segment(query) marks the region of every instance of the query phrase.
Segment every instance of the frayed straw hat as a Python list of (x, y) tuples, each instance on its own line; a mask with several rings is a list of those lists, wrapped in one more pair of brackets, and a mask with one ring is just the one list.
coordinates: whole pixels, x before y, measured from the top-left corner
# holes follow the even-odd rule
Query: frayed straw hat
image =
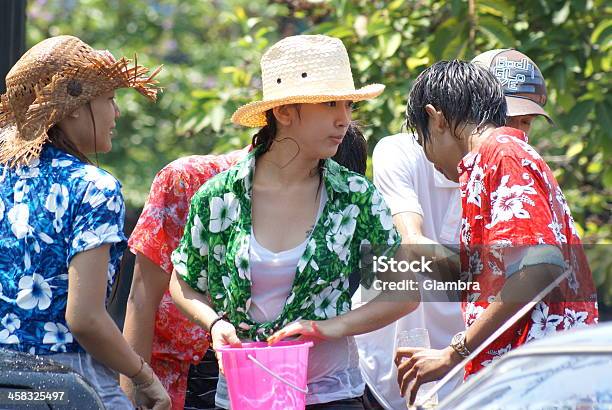
[(299, 35), (285, 38), (274, 45), (264, 54), (261, 60), (263, 91), (263, 100), (250, 103), (237, 109), (231, 119), (235, 124), (251, 127), (260, 127), (266, 125), (265, 111), (277, 106), (298, 103), (317, 103), (342, 100), (360, 101), (373, 98), (381, 94), (385, 87), (381, 84), (372, 84), (355, 90), (348, 54), (343, 44), (339, 39), (322, 35)]
[(91, 100), (107, 92), (120, 88), (132, 88), (154, 101), (158, 92), (153, 77), (161, 70), (161, 66), (148, 76), (148, 69), (135, 63), (133, 67), (127, 67), (130, 61), (123, 57), (117, 62), (109, 51), (95, 50), (78, 38), (71, 36), (57, 36), (42, 41), (27, 51), (11, 69), (6, 78), (6, 93), (0, 97), (0, 164), (8, 164), (12, 166), (24, 164), (39, 156), (43, 145), (48, 139), (47, 131), (74, 110)]

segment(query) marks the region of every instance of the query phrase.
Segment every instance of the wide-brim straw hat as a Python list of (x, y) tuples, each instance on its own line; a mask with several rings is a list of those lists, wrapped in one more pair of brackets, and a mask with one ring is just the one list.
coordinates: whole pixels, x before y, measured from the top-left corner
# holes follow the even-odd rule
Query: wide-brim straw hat
[(48, 141), (48, 130), (80, 106), (101, 95), (119, 88), (132, 88), (154, 101), (159, 90), (153, 77), (160, 71), (160, 67), (148, 76), (149, 69), (135, 63), (130, 67), (130, 60), (123, 57), (117, 61), (109, 51), (96, 50), (74, 36), (57, 36), (41, 41), (26, 52), (11, 69), (6, 77), (6, 93), (0, 97), (0, 164), (22, 165), (39, 156), (43, 145)]
[(356, 90), (354, 83), (347, 51), (340, 39), (322, 35), (299, 35), (285, 38), (274, 45), (264, 54), (261, 60), (263, 99), (242, 106), (235, 111), (231, 118), (233, 123), (249, 127), (260, 127), (266, 125), (265, 112), (277, 106), (299, 103), (316, 103), (345, 100), (360, 101), (373, 98), (381, 94), (386, 86), (379, 84), (371, 84)]

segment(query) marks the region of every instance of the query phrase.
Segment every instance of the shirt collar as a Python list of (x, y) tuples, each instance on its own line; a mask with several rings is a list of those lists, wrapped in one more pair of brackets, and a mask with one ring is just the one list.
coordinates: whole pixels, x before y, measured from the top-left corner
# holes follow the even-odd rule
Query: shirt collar
[(472, 170), (482, 148), (487, 141), (494, 137), (497, 137), (501, 135), (505, 135), (516, 138), (528, 144), (528, 135), (522, 131), (511, 127), (500, 127), (493, 130), (483, 143), (480, 148), (476, 151), (472, 151), (466, 154), (459, 163), (457, 167), (460, 176), (464, 173)]

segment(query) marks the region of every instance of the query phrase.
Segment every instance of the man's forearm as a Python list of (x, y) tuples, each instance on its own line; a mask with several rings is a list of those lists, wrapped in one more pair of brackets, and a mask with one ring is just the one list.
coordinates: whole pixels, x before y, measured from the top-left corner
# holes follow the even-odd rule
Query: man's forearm
[(496, 301), (491, 303), (471, 326), (467, 329), (465, 341), (468, 350), (473, 351), (517, 312), (528, 303), (534, 301), (535, 297), (561, 274), (561, 268), (555, 265), (540, 264), (528, 267), (510, 277), (496, 296)]

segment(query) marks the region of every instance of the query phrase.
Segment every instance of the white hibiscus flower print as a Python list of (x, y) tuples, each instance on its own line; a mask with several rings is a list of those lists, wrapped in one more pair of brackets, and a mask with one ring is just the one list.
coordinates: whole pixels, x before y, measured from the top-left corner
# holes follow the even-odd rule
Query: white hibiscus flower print
[(73, 240), (72, 246), (76, 249), (90, 249), (91, 246), (97, 245), (103, 242), (113, 243), (122, 241), (119, 235), (118, 225), (106, 223), (99, 226), (93, 231), (90, 230), (79, 233)]
[(52, 162), (52, 167), (65, 167), (69, 166), (73, 164), (73, 161), (69, 160), (65, 160), (53, 159)]
[(548, 226), (551, 230), (554, 235), (557, 242), (560, 243), (567, 243), (567, 239), (566, 235), (564, 235), (562, 231), (563, 227), (556, 219), (556, 217), (554, 217), (554, 219)]
[(491, 194), (492, 204), (492, 215), (491, 222), (485, 226), (488, 230), (500, 222), (506, 222), (513, 218), (526, 219), (531, 218), (527, 210), (523, 208), (523, 202), (535, 207), (535, 202), (526, 195), (536, 195), (537, 193), (533, 187), (534, 182), (532, 181), (527, 185), (514, 185), (510, 187), (507, 186), (510, 176), (505, 174), (501, 180), (499, 187)]
[(460, 235), (461, 243), (466, 246), (470, 243), (471, 237), (471, 227), (469, 223), (468, 218), (462, 218), (461, 223)]
[(237, 267), (238, 273), (240, 278), (250, 280), (249, 248), (248, 238), (246, 236), (235, 255), (235, 266)]
[(527, 143), (524, 141), (519, 139), (515, 139), (518, 143), (521, 148), (526, 152), (534, 159), (536, 160), (541, 159), (540, 155)]
[(355, 192), (364, 193), (367, 191), (368, 185), (366, 179), (360, 176), (353, 176), (348, 178), (350, 192)]
[(326, 288), (318, 294), (314, 296), (313, 301), (315, 307), (314, 314), (321, 319), (325, 319), (335, 317), (337, 314), (337, 302), (338, 298), (342, 295), (342, 292), (335, 288), (331, 286)]
[(465, 314), (465, 322), (467, 327), (471, 326), (485, 310), (484, 307), (474, 304), (476, 303), (468, 302), (466, 307)]
[(340, 260), (346, 264), (348, 264), (348, 258), (350, 253), (349, 249), (351, 238), (352, 237), (346, 236), (341, 233), (333, 234), (331, 231), (326, 234), (326, 238), (327, 248), (331, 251), (335, 252)]
[(83, 197), (83, 202), (89, 204), (93, 208), (97, 208), (108, 201), (106, 195), (93, 184), (90, 184), (87, 188), (85, 193)]
[(486, 352), (493, 357), (489, 360), (484, 360), (482, 363), (483, 366), (487, 366), (491, 364), (500, 358), (511, 350), (511, 344), (508, 344), (507, 346), (498, 350), (490, 350)]
[(50, 349), (51, 351), (60, 352), (65, 352), (66, 348), (65, 343), (73, 343), (73, 337), (68, 328), (60, 323), (47, 322), (44, 327), (44, 329), (46, 332), (43, 338), (43, 344), (54, 344)]
[(8, 213), (9, 222), (11, 226), (11, 230), (17, 239), (22, 239), (28, 235), (32, 233), (33, 229), (29, 224), (29, 210), (28, 205), (20, 203), (14, 206)]
[(40, 160), (37, 158), (30, 161), (30, 163), (26, 166), (21, 166), (17, 167), (15, 171), (17, 175), (21, 178), (37, 178), (40, 174), (40, 170), (38, 167)]
[(207, 273), (204, 269), (203, 271), (201, 271), (196, 284), (197, 288), (201, 291), (205, 293), (208, 291), (208, 286)]
[(1, 222), (4, 217), (5, 207), (4, 203), (2, 199), (0, 199), (0, 220)]
[(20, 343), (19, 338), (15, 335), (11, 334), (11, 332), (7, 329), (3, 329), (5, 330), (0, 331), (0, 344), (18, 344)]
[(69, 195), (68, 190), (65, 186), (55, 183), (51, 187), (45, 203), (45, 208), (49, 211), (55, 214), (55, 219), (61, 219), (68, 207), (69, 199)]
[(331, 223), (330, 230), (334, 233), (339, 233), (345, 236), (352, 236), (356, 227), (356, 218), (360, 212), (358, 207), (353, 204), (349, 204), (344, 210), (339, 213), (333, 213), (329, 216)]
[(223, 232), (226, 229), (236, 220), (239, 213), (239, 202), (233, 193), (229, 192), (230, 193), (225, 193), (223, 199), (219, 197), (213, 197), (210, 201), (210, 217), (209, 230), (213, 233)]
[(563, 320), (564, 330), (567, 330), (575, 327), (577, 328), (588, 327), (586, 320), (588, 316), (588, 312), (584, 311), (577, 311), (567, 308), (565, 308)]
[(202, 231), (205, 229), (202, 222), (198, 215), (195, 215), (193, 224), (191, 228), (191, 236), (192, 246), (196, 249), (198, 249), (201, 256), (206, 256), (209, 252), (209, 246), (207, 242), (202, 239)]
[(7, 313), (1, 321), (1, 324), (12, 333), (13, 332), (17, 329), (19, 329), (21, 321), (17, 315), (11, 313)]
[(298, 262), (298, 273), (302, 273), (306, 267), (310, 265), (313, 270), (317, 271), (319, 269), (318, 265), (313, 257), (315, 253), (316, 249), (316, 242), (313, 238), (308, 243), (303, 255)]
[(27, 184), (27, 180), (23, 179), (19, 179), (16, 183), (13, 190), (14, 193), (13, 198), (14, 196), (14, 201), (15, 203), (22, 202), (26, 194), (29, 193), (29, 187)]
[(538, 339), (547, 336), (556, 332), (558, 326), (563, 320), (562, 316), (551, 314), (549, 315), (549, 306), (543, 302), (539, 302), (535, 307), (532, 313), (531, 318), (533, 323), (528, 335), (528, 340)]
[(556, 200), (560, 203), (563, 209), (565, 214), (568, 218), (569, 225), (571, 232), (573, 236), (578, 236), (578, 234), (573, 217), (572, 218), (571, 212), (564, 195), (559, 186), (557, 185), (555, 193)]
[(222, 244), (221, 244), (216, 244), (213, 250), (213, 257), (221, 264), (225, 264), (226, 246)]
[(85, 181), (89, 182), (93, 182), (96, 188), (100, 190), (116, 190), (117, 186), (117, 181), (111, 175), (94, 166), (88, 165), (83, 168), (83, 169), (76, 172), (73, 176), (82, 177)]
[(45, 310), (51, 305), (52, 292), (50, 286), (41, 275), (35, 273), (31, 276), (25, 276), (21, 278), (18, 284), (19, 290), (16, 300), (17, 305), (22, 309), (28, 310), (38, 307), (39, 310)]
[(118, 196), (113, 195), (113, 196), (109, 198), (106, 204), (107, 208), (111, 211), (117, 213), (121, 212), (122, 206), (122, 201), (120, 197)]
[(475, 164), (469, 179), (467, 183), (467, 203), (472, 203), (481, 208), (481, 193), (487, 193), (484, 184), (484, 170), (477, 164)]

